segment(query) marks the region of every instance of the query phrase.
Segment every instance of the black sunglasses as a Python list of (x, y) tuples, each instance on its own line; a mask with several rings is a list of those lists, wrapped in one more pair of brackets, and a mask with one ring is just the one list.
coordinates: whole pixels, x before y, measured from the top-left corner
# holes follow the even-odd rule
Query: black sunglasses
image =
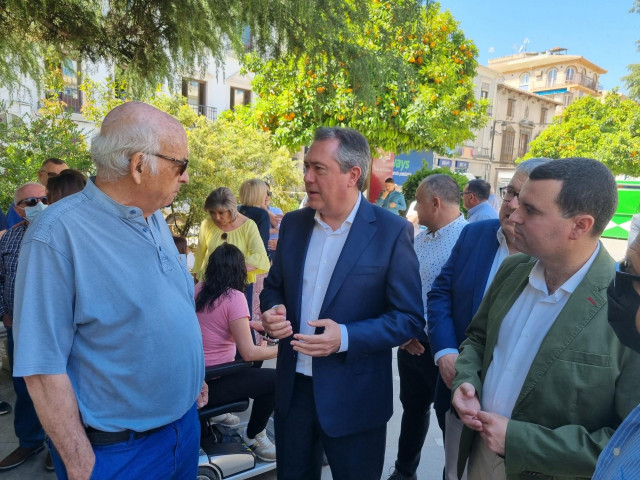
[(181, 177), (184, 174), (187, 169), (189, 161), (188, 159), (183, 160), (175, 159), (175, 158), (155, 153), (157, 154), (151, 154), (153, 155), (164, 159), (173, 162), (177, 164), (180, 168), (179, 172)]
[(42, 202), (44, 205), (48, 205), (48, 200), (46, 196), (41, 196), (43, 197), (29, 197), (21, 200), (17, 202), (18, 207), (19, 206), (23, 206), (32, 207), (36, 206), (38, 202)]

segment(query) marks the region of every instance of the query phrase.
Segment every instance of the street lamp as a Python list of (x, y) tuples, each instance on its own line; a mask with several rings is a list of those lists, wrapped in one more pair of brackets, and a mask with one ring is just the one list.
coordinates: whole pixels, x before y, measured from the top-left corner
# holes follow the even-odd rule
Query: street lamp
[(500, 121), (501, 130), (498, 133), (496, 130), (496, 125), (499, 121), (498, 119), (494, 119), (490, 132), (491, 139), (490, 158), (490, 163), (493, 163), (494, 159), (493, 151), (494, 149), (494, 144), (495, 136), (498, 135), (502, 135), (503, 130), (508, 126), (506, 125), (508, 125), (506, 121)]

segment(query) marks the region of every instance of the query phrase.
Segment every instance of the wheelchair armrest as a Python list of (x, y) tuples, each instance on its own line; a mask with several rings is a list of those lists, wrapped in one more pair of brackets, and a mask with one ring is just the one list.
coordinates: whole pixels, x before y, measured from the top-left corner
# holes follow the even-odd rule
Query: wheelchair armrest
[(205, 380), (211, 380), (211, 379), (236, 373), (247, 369), (251, 368), (253, 364), (252, 362), (246, 362), (243, 360), (238, 360), (226, 363), (213, 366), (205, 367)]

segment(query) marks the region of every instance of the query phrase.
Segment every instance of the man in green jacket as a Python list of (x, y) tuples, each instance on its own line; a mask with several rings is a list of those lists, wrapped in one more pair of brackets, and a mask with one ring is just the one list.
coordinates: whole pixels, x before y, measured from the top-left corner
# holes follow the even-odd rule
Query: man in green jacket
[(551, 161), (534, 169), (519, 195), (520, 207), (509, 217), (515, 224), (514, 243), (521, 252), (504, 261), (467, 331), (468, 338), (463, 344), (456, 365), (457, 372), (453, 385), (453, 404), (466, 427), (461, 440), (458, 468), (461, 473), (468, 458), (468, 480), (583, 479), (592, 477), (598, 456), (622, 420), (640, 401), (640, 358), (620, 343), (607, 321), (607, 288), (614, 274), (614, 262), (599, 242), (599, 237), (615, 211), (617, 203), (616, 183), (608, 169), (595, 160), (576, 158)]

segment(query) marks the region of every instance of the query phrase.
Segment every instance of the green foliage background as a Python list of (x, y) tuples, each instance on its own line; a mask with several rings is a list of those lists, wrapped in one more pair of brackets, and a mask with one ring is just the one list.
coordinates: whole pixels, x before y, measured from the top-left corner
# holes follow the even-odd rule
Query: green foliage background
[[(427, 2), (411, 19), (401, 15), (413, 1), (351, 0), (344, 4), (366, 6), (369, 14), (365, 21), (357, 23), (347, 18), (346, 28), (338, 35), (345, 45), (345, 51), (332, 56), (328, 52), (317, 57), (289, 54), (276, 59), (251, 55), (246, 60), (246, 69), (256, 74), (252, 84), (258, 97), (255, 103), (255, 123), (262, 129), (272, 132), (277, 143), (293, 149), (310, 142), (314, 128), (320, 125), (349, 127), (357, 129), (367, 137), (371, 146), (397, 153), (413, 150), (429, 150), (442, 151), (473, 137), (472, 131), (487, 122), (485, 101), (475, 102), (473, 81), (477, 64), (477, 50), (473, 42), (466, 38), (449, 12), (441, 12), (438, 3)], [(361, 71), (366, 59), (375, 60), (375, 71), (366, 82), (360, 80), (362, 73), (354, 77), (354, 70)]]
[(591, 97), (584, 97), (573, 102), (531, 143), (530, 150), (523, 159), (535, 157), (561, 158), (572, 157), (590, 157), (601, 161), (615, 174), (624, 174), (632, 176), (640, 176), (640, 105), (633, 101), (624, 99), (616, 92), (612, 92), (603, 100)]
[[(415, 200), (415, 194), (418, 187), (422, 180), (428, 176), (435, 174), (444, 174), (452, 177), (456, 182), (461, 192), (468, 181), (467, 177), (463, 175), (451, 172), (449, 169), (441, 168), (429, 169), (428, 165), (424, 165), (420, 170), (409, 176), (407, 178), (402, 186), (402, 191), (408, 205)], [(462, 197), (460, 200), (460, 206), (462, 212), (467, 213), (462, 204)]]

